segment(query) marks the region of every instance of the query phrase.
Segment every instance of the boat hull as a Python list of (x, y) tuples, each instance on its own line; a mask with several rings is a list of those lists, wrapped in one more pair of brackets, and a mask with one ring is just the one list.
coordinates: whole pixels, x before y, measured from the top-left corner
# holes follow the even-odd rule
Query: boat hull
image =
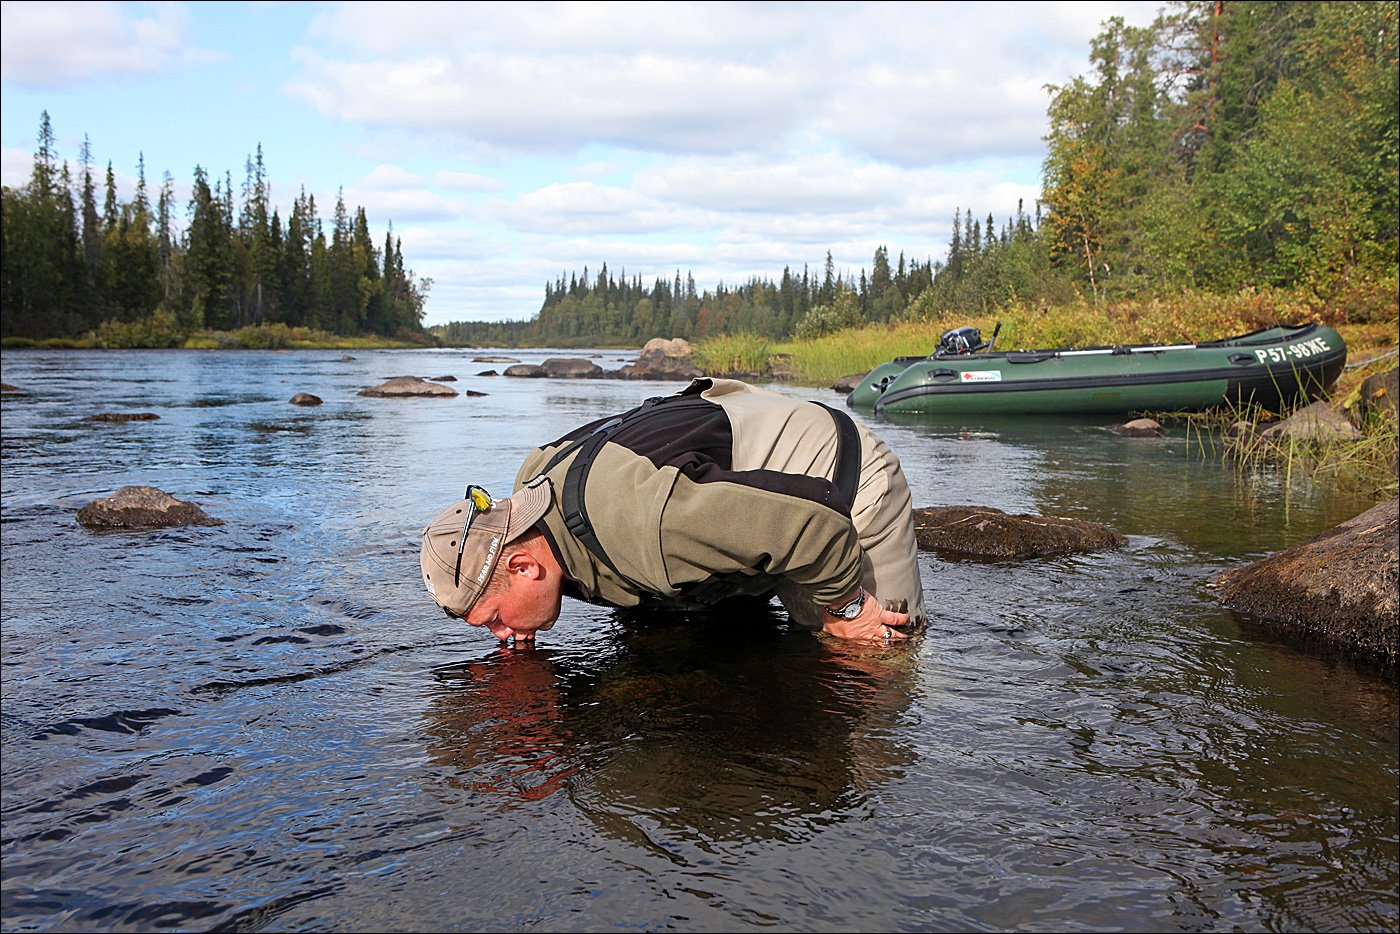
[(1257, 404), (1272, 410), (1307, 395), (1315, 395), (1337, 380), (1346, 362), (1346, 345), (1336, 330), (1318, 325), (1272, 327), (1226, 340), (1190, 345), (1154, 345), (934, 356), (904, 365), (902, 360), (881, 366), (866, 376), (848, 400), (855, 407), (871, 406), (878, 413), (1021, 414), (1200, 410), (1226, 404)]

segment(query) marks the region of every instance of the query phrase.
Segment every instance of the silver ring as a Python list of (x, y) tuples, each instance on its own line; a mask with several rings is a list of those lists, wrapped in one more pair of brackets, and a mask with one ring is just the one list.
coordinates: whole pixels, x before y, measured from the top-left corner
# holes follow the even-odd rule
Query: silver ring
[(892, 631), (890, 627), (886, 626), (884, 630), (884, 640), (889, 641), (892, 637)]

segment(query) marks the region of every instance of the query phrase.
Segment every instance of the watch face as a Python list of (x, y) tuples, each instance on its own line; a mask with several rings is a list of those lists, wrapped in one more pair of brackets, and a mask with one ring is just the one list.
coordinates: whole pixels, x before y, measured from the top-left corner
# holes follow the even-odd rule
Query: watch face
[(838, 618), (846, 620), (851, 620), (857, 617), (860, 613), (863, 607), (865, 593), (862, 591), (846, 605), (838, 609), (834, 610), (828, 608), (827, 612)]

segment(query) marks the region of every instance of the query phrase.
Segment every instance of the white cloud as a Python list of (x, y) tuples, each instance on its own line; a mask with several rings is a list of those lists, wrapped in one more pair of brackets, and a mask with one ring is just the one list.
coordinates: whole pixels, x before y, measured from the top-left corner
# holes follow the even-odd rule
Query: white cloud
[(379, 189), (396, 189), (422, 186), (425, 181), (423, 176), (411, 173), (398, 166), (390, 164), (381, 164), (357, 181), (357, 186), (366, 188)]
[(1022, 155), (1040, 152), (1046, 102), (1044, 87), (1083, 68), (1087, 38), (1108, 15), (1124, 15), (1132, 22), (1151, 21), (1154, 4), (1124, 3), (820, 4), (343, 4), (318, 17), (309, 37), (320, 45), (299, 50), (304, 75), (286, 88), (332, 118), (373, 125), (455, 133), (474, 145), (532, 152), (574, 152), (593, 142), (648, 152), (729, 154), (778, 151), (812, 144), (909, 166), (967, 161), (987, 155)]
[(434, 181), (438, 186), (466, 191), (498, 191), (504, 189), (504, 183), (497, 179), (475, 173), (440, 170), (434, 176)]
[(187, 38), (188, 14), (182, 5), (152, 4), (152, 17), (138, 18), (117, 3), (81, 2), (5, 2), (0, 13), (0, 75), (20, 85), (39, 88), (62, 88), (110, 78), (156, 74), (180, 66), (223, 60), (222, 54), (193, 47)]

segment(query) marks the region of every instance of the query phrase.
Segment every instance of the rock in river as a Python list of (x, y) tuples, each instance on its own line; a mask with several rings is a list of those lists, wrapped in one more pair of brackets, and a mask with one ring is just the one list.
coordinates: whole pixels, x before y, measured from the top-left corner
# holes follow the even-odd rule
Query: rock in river
[(542, 378), (548, 375), (542, 367), (534, 364), (525, 364), (521, 363), (507, 367), (504, 371), (505, 377), (528, 378)]
[(362, 396), (383, 397), (454, 397), (459, 394), (449, 387), (414, 376), (401, 376), (390, 378), (380, 385), (362, 390), (357, 394)]
[(550, 378), (591, 378), (599, 376), (603, 373), (602, 369), (595, 363), (588, 359), (576, 358), (551, 358), (544, 361), (541, 365)]
[(160, 419), (158, 414), (146, 412), (140, 413), (100, 413), (86, 417), (90, 421), (97, 421), (119, 423), (134, 421), (146, 421)]
[(323, 400), (319, 397), (305, 392), (297, 392), (289, 401), (290, 404), (305, 406), (314, 406), (323, 404)]
[(211, 526), (224, 524), (222, 520), (209, 516), (198, 504), (178, 500), (157, 488), (146, 486), (124, 486), (110, 496), (93, 501), (80, 509), (77, 514), (78, 522), (91, 528), (132, 528), (201, 525)]
[(1125, 537), (1105, 526), (1084, 520), (1026, 515), (1010, 515), (991, 507), (944, 506), (914, 509), (916, 535), (919, 549), (994, 559), (1024, 558), (1119, 548), (1127, 544)]
[(1392, 666), (1397, 664), (1397, 627), (1400, 579), (1400, 546), (1397, 542), (1397, 498), (1393, 498), (1308, 541), (1248, 565), (1223, 572), (1209, 586), (1226, 607), (1278, 624), (1282, 630), (1309, 635), (1353, 653)]

